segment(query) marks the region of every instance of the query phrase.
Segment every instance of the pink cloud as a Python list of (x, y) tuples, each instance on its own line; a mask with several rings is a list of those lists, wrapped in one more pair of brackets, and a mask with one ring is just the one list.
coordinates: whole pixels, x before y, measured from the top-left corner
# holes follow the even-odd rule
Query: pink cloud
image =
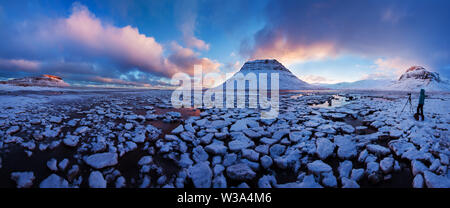
[(310, 44), (302, 44), (289, 41), (284, 34), (275, 32), (276, 33), (272, 34), (268, 41), (261, 43), (253, 49), (250, 59), (270, 59), (274, 58), (278, 60), (287, 65), (298, 62), (309, 60), (319, 60), (331, 56), (337, 56), (337, 50), (333, 42), (322, 42), (318, 41)]
[(60, 20), (56, 29), (61, 37), (63, 37), (82, 46), (95, 54), (107, 56), (124, 64), (135, 67), (139, 67), (148, 72), (157, 72), (168, 75), (172, 72), (164, 67), (163, 47), (152, 38), (140, 33), (138, 29), (128, 25), (120, 28), (112, 25), (103, 23), (84, 6), (79, 4), (75, 4), (72, 10), (72, 14), (68, 18)]
[(191, 49), (182, 47), (182, 46), (175, 42), (171, 42), (171, 51), (173, 52), (168, 58), (168, 62), (171, 67), (176, 69), (176, 71), (184, 72), (193, 75), (194, 73), (194, 65), (202, 65), (203, 73), (219, 72), (219, 67), (222, 65), (218, 62), (207, 58), (200, 58), (198, 53), (195, 52)]
[(38, 71), (40, 68), (41, 63), (37, 61), (33, 61), (22, 59), (0, 59), (0, 68), (12, 69), (21, 70), (19, 71), (33, 72)]

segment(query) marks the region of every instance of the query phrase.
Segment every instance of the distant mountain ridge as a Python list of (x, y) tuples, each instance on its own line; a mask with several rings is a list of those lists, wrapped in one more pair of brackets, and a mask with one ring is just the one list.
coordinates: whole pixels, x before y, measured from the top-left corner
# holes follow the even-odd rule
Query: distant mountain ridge
[(20, 78), (4, 81), (0, 81), (0, 84), (6, 84), (18, 86), (24, 86), (28, 87), (29, 86), (50, 87), (65, 87), (70, 86), (69, 84), (64, 81), (61, 77), (52, 75), (45, 75), (45, 74), (40, 77), (28, 77)]

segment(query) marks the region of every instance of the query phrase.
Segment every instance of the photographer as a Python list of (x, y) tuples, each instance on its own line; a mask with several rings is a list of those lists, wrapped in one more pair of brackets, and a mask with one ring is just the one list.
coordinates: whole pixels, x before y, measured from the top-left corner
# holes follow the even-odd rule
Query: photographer
[(425, 90), (423, 89), (421, 89), (419, 99), (419, 103), (418, 103), (416, 115), (417, 115), (416, 119), (418, 120), (419, 116), (423, 117), (422, 118), (422, 121), (424, 121), (423, 106), (424, 106), (425, 94)]

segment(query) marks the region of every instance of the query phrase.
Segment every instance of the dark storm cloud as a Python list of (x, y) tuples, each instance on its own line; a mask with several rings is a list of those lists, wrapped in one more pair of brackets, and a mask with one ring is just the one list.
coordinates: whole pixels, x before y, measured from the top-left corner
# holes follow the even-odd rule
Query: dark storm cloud
[(430, 66), (435, 70), (442, 70), (446, 66), (450, 65), (450, 45), (449, 41), (450, 25), (450, 1), (439, 1), (435, 0), (427, 1), (389, 1), (371, 0), (367, 1), (355, 0), (289, 1), (284, 0), (280, 1), (271, 1), (266, 8), (265, 13), (267, 23), (263, 29), (254, 34), (252, 45), (247, 40), (241, 44), (241, 54), (251, 58), (273, 57), (288, 61), (317, 59), (326, 56), (336, 56), (343, 53), (374, 57), (401, 58)]

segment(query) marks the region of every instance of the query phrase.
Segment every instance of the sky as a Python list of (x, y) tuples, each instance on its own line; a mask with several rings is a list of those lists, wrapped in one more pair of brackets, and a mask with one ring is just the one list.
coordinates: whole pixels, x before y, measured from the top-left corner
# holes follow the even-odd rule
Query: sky
[(301, 79), (310, 83), (327, 83), (350, 82), (365, 79), (397, 79), (409, 66), (420, 65), (446, 78), (450, 77), (450, 1), (444, 0), (391, 0), (314, 0), (308, 1), (290, 0), (230, 0), (226, 1), (212, 0), (184, 0), (164, 1), (138, 0), (134, 1), (116, 0), (61, 1), (57, 0), (18, 0), (12, 1), (0, 0), (0, 80), (45, 74), (59, 75), (72, 85), (93, 86), (116, 86), (162, 88), (170, 87), (170, 78), (179, 72), (194, 75), (194, 65), (202, 65), (204, 73), (235, 73), (247, 60), (262, 59), (277, 59)]

